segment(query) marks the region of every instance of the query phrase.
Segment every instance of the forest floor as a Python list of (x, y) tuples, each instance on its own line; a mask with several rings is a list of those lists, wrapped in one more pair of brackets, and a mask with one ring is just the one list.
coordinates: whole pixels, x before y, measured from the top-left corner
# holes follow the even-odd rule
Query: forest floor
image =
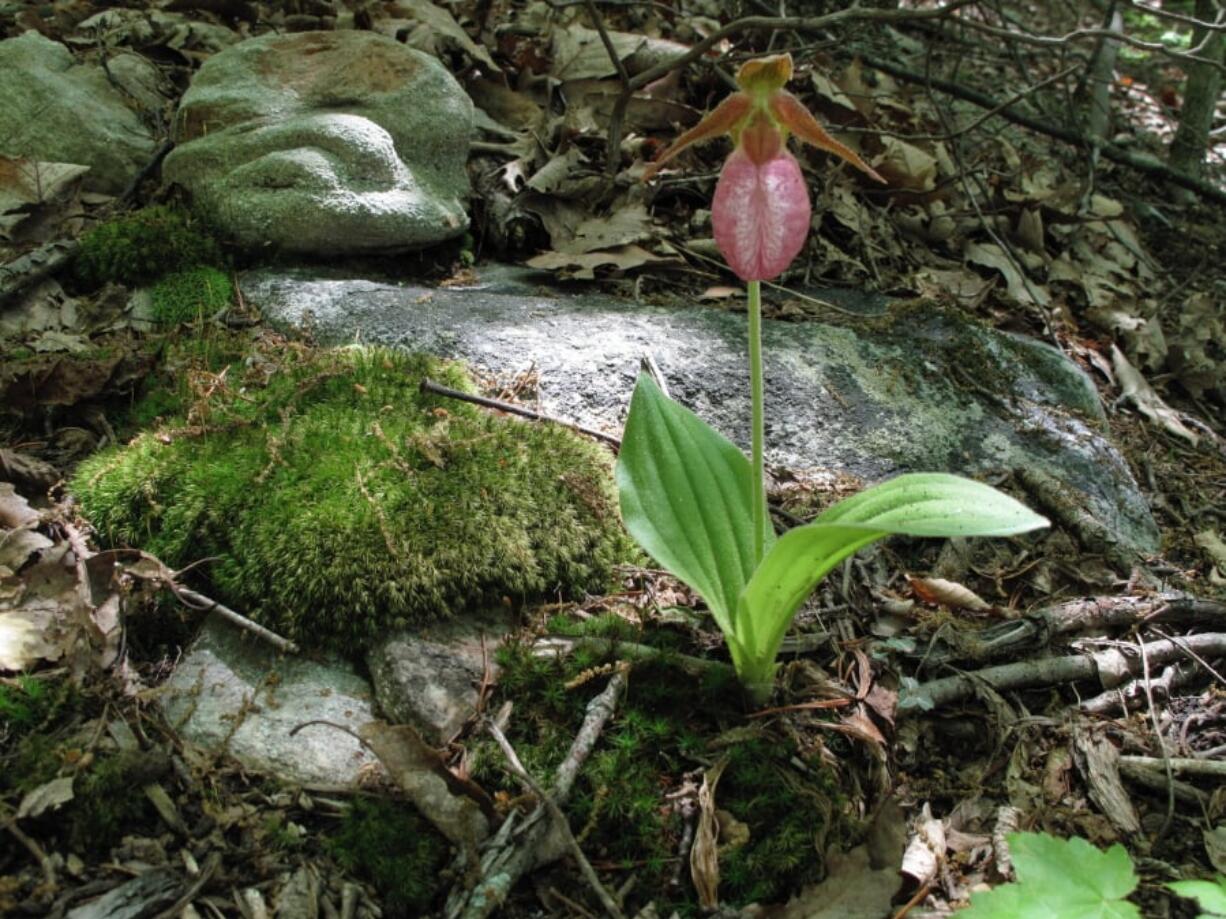
[[(1026, 91), (994, 100), (1054, 126), (1071, 122), (1060, 57), (989, 40), (957, 19), (738, 32), (717, 48), (726, 59), (663, 74), (628, 110), (613, 179), (604, 175), (611, 95), (623, 85), (582, 5), (549, 6), (545, 25), (508, 3), (455, 4), (460, 32), (381, 12), (373, 23), (442, 55), (505, 134), (480, 144), (471, 166), (478, 200), (467, 240), (409, 259), (371, 262), (372, 272), (442, 282), (481, 273), (483, 260), (517, 261), (625, 296), (687, 308), (735, 308), (741, 292), (715, 259), (708, 203), (724, 148), (714, 144), (649, 186), (639, 181), (647, 158), (727, 92), (727, 65), (769, 50), (794, 49), (801, 64), (797, 93), (891, 181), (885, 192), (861, 184), (821, 154), (801, 152), (819, 216), (799, 267), (767, 294), (767, 316), (802, 322), (832, 308), (802, 290), (839, 287), (931, 300), (1058, 345), (1099, 384), (1111, 434), (1149, 501), (1163, 536), (1155, 557), (1121, 558), (1070, 512), (1045, 536), (990, 546), (893, 541), (861, 555), (805, 607), (771, 708), (754, 711), (727, 689), (692, 679), (669, 654), (724, 660), (722, 640), (694, 595), (658, 570), (625, 569), (618, 592), (523, 610), (522, 631), (501, 653), (502, 681), (484, 688), (487, 712), (515, 703), (509, 742), (546, 785), (602, 690), (617, 710), (585, 764), (566, 816), (596, 881), (573, 851), (516, 887), (503, 915), (701, 915), (716, 889), (726, 915), (797, 917), (948, 914), (983, 885), (1009, 881), (1007, 832), (1029, 830), (1128, 849), (1140, 881), (1133, 900), (1147, 916), (1195, 916), (1164, 884), (1226, 872), (1226, 700), (1222, 672), (1226, 609), (1226, 216), (1220, 201), (1001, 118), (997, 108), (938, 88), (937, 74), (964, 87), (999, 87), (1002, 71)], [(84, 456), (129, 430), (125, 410), (155, 364), (154, 333), (112, 325), (55, 329), (90, 345), (85, 361), (56, 352), (46, 330), (6, 344), (0, 378), (9, 412), (0, 425), (0, 524), (30, 541), (21, 564), (0, 570), (0, 605), (31, 591), (38, 554), (71, 552), (81, 563), (68, 580), (38, 582), (42, 604), (24, 646), (44, 664), (0, 676), (0, 914), (65, 916), (432, 916), (471, 873), (406, 805), (386, 778), (362, 790), (290, 787), (184, 743), (158, 713), (157, 690), (200, 619), (168, 602), (153, 560), (120, 559), (115, 591), (89, 596), (105, 556), (60, 485)], [(1142, 54), (1121, 57), (1112, 86), (1113, 148), (1159, 157), (1174, 128), (1180, 62)], [(602, 22), (616, 47), (639, 51), (630, 79), (718, 28), (715, 18), (666, 16), (649, 5), (611, 8)], [(503, 817), (535, 806), (476, 721), (442, 754), (455, 773), (484, 785)], [(1023, 668), (1016, 684), (993, 686), (989, 675), (921, 712), (898, 710), (898, 700), (937, 676), (985, 670), (1005, 662)], [(842, 493), (839, 482), (776, 468), (774, 500), (806, 520)], [(168, 333), (193, 337), (220, 323), (264, 355), (295, 352), (272, 331), (247, 321), (240, 297), (227, 314)], [(64, 281), (91, 315), (122, 314), (127, 292)], [(122, 625), (101, 648), (62, 617), (114, 618), (122, 601)], [(501, 88), (478, 71), (468, 38), (520, 77)], [(539, 659), (529, 652), (546, 634), (586, 642), (583, 653)], [(1086, 23), (1029, 10), (1029, 27), (1057, 36)], [(618, 642), (668, 652), (623, 671)], [(490, 384), (498, 397), (531, 399), (531, 378)], [(1205, 182), (1224, 190), (1226, 144), (1217, 145)], [(1093, 657), (1097, 669), (1065, 673), (1055, 662)], [(35, 388), (16, 348), (41, 356)], [(231, 253), (238, 292), (249, 262)], [(75, 23), (56, 18), (45, 29), (70, 33)], [(259, 8), (261, 25), (287, 14)], [(144, 201), (168, 198), (150, 181)], [(49, 313), (52, 296), (25, 305)]]

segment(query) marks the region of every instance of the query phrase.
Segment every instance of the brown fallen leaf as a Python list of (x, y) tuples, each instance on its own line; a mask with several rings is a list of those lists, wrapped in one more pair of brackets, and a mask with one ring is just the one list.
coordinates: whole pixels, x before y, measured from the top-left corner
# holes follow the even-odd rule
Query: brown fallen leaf
[(986, 602), (971, 590), (960, 583), (940, 578), (926, 578), (907, 575), (907, 581), (918, 598), (927, 604), (944, 606), (954, 609), (967, 609), (978, 612), (992, 609), (992, 605)]

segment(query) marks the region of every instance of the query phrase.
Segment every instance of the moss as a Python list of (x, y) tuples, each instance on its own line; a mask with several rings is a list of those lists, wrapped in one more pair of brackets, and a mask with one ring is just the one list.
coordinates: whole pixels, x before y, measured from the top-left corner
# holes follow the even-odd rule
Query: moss
[(618, 519), (607, 451), (564, 429), (497, 417), (475, 407), (420, 394), (418, 383), (426, 375), (458, 388), (472, 387), (458, 367), (432, 359), (379, 350), (343, 349), (296, 356), (276, 373), (212, 387), (211, 396), (124, 447), (101, 453), (79, 466), (72, 488), (100, 535), (112, 545), (141, 546), (175, 568), (209, 556), (210, 589), (221, 599), (303, 644), (358, 653), (386, 630), (451, 614), (465, 607), (607, 588), (613, 567), (632, 552)]
[(446, 841), (412, 808), (358, 797), (336, 832), (327, 840), (327, 848), (342, 867), (374, 885), (382, 897), (381, 907), (391, 917), (408, 917), (425, 915), (436, 895), (448, 882), (440, 874), (448, 858), (449, 850)]
[(39, 678), (27, 676), (0, 683), (0, 791), (11, 789), (24, 793), (54, 778), (60, 767), (59, 742), (52, 732), (54, 727), (79, 700), (70, 680)]
[[(734, 682), (702, 683), (664, 662), (634, 666), (625, 698), (584, 767), (565, 810), (591, 861), (615, 872), (607, 881), (615, 888), (630, 870), (636, 873), (639, 907), (652, 899), (662, 914), (700, 915), (695, 898), (671, 886), (683, 828), (682, 818), (669, 804), (668, 795), (725, 754), (729, 759), (716, 793), (716, 804), (749, 827), (749, 841), (721, 853), (721, 899), (730, 904), (784, 901), (801, 886), (820, 879), (821, 864), (815, 846), (829, 832), (843, 830), (834, 778), (814, 753), (799, 750), (793, 739), (744, 724), (740, 716), (740, 691)], [(569, 748), (595, 688), (566, 690), (565, 683), (600, 660), (536, 658), (527, 646), (509, 645), (500, 650), (500, 693), (515, 701), (517, 715), (510, 724), (510, 740), (527, 768), (546, 784)], [(474, 744), (474, 777), (486, 787), (516, 794), (517, 788), (499, 767), (502, 755), (486, 740)], [(731, 727), (739, 740), (726, 744), (715, 741)]]
[(168, 273), (202, 265), (221, 264), (221, 252), (215, 241), (200, 230), (195, 222), (182, 210), (165, 206), (154, 206), (112, 219), (90, 230), (82, 237), (73, 270), (84, 283), (96, 286), (109, 282), (134, 285), (150, 282)]
[(155, 817), (156, 813), (144, 792), (144, 787), (162, 778), (170, 769), (170, 761), (166, 754), (132, 750), (97, 759), (87, 774), (78, 776), (74, 784), (74, 798), (67, 812), (68, 826), (68, 842), (71, 850), (78, 853), (104, 854), (121, 842), (123, 836), (147, 831), (145, 823)]
[(166, 275), (154, 285), (151, 292), (153, 316), (157, 321), (167, 324), (175, 324), (207, 318), (228, 307), (232, 302), (233, 289), (230, 279), (224, 272), (210, 266), (200, 266)]

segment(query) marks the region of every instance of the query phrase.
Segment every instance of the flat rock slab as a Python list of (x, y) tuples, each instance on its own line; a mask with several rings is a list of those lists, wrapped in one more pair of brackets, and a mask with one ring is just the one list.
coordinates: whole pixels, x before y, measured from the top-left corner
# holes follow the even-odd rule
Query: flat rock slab
[[(976, 476), (1039, 469), (1072, 489), (1083, 505), (1123, 546), (1146, 554), (1157, 550), (1159, 533), (1148, 506), (1120, 452), (1104, 436), (1103, 414), (1093, 383), (1057, 350), (1032, 339), (998, 332), (962, 315), (915, 303), (891, 303), (877, 315), (820, 322), (764, 321), (767, 462), (795, 469), (837, 468), (873, 481), (903, 471), (946, 471)], [(505, 269), (483, 272), (488, 282), (468, 288), (434, 289), (286, 270), (253, 272), (243, 279), (243, 295), (275, 325), (309, 329), (318, 342), (380, 344), (460, 358), (495, 373), (508, 374), (536, 365), (543, 411), (618, 434), (643, 354), (651, 353), (662, 370), (672, 395), (745, 448), (750, 418), (745, 316), (716, 308), (657, 308), (599, 295), (544, 291)]]
[(209, 617), (186, 657), (178, 663), (160, 700), (168, 720), (187, 739), (208, 749), (227, 752), (253, 770), (266, 772), (288, 782), (346, 785), (355, 783), (360, 769), (377, 761), (354, 737), (325, 725), (312, 725), (291, 736), (290, 731), (307, 721), (327, 720), (355, 730), (374, 719), (372, 687), (348, 663), (323, 663), (300, 657), (278, 657), (269, 646), (214, 615)]

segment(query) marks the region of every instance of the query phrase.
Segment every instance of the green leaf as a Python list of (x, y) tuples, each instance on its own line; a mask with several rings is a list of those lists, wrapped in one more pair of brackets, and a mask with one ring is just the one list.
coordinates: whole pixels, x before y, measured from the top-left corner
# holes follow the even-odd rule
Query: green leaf
[[(666, 397), (646, 374), (639, 377), (630, 407), (616, 469), (622, 516), (628, 531), (653, 558), (703, 597), (732, 646), (732, 614), (739, 596), (754, 569), (752, 496), (754, 473), (746, 456), (733, 444), (690, 411)], [(775, 538), (767, 518), (764, 545), (768, 551)]]
[(1012, 498), (983, 483), (944, 473), (905, 474), (870, 488), (831, 507), (811, 524), (788, 531), (768, 552), (739, 599), (734, 626), (738, 641), (746, 650), (747, 664), (753, 672), (742, 677), (756, 683), (769, 680), (777, 651), (796, 611), (824, 576), (842, 560), (870, 543), (893, 533), (920, 536), (958, 536), (1013, 535), (1049, 525), (1048, 521)]
[(1124, 899), (1137, 888), (1138, 880), (1127, 852), (1119, 843), (1104, 852), (1079, 837), (1063, 840), (1046, 834), (1016, 833), (1008, 837), (1018, 881), (973, 896), (971, 906), (957, 914), (962, 919), (1014, 919), (1019, 916), (1058, 919), (1141, 919), (1137, 907)]
[(1226, 916), (1226, 876), (1219, 875), (1215, 881), (1192, 880), (1168, 883), (1168, 887), (1180, 896), (1195, 900), (1202, 911), (1200, 919), (1212, 919), (1219, 916)]

